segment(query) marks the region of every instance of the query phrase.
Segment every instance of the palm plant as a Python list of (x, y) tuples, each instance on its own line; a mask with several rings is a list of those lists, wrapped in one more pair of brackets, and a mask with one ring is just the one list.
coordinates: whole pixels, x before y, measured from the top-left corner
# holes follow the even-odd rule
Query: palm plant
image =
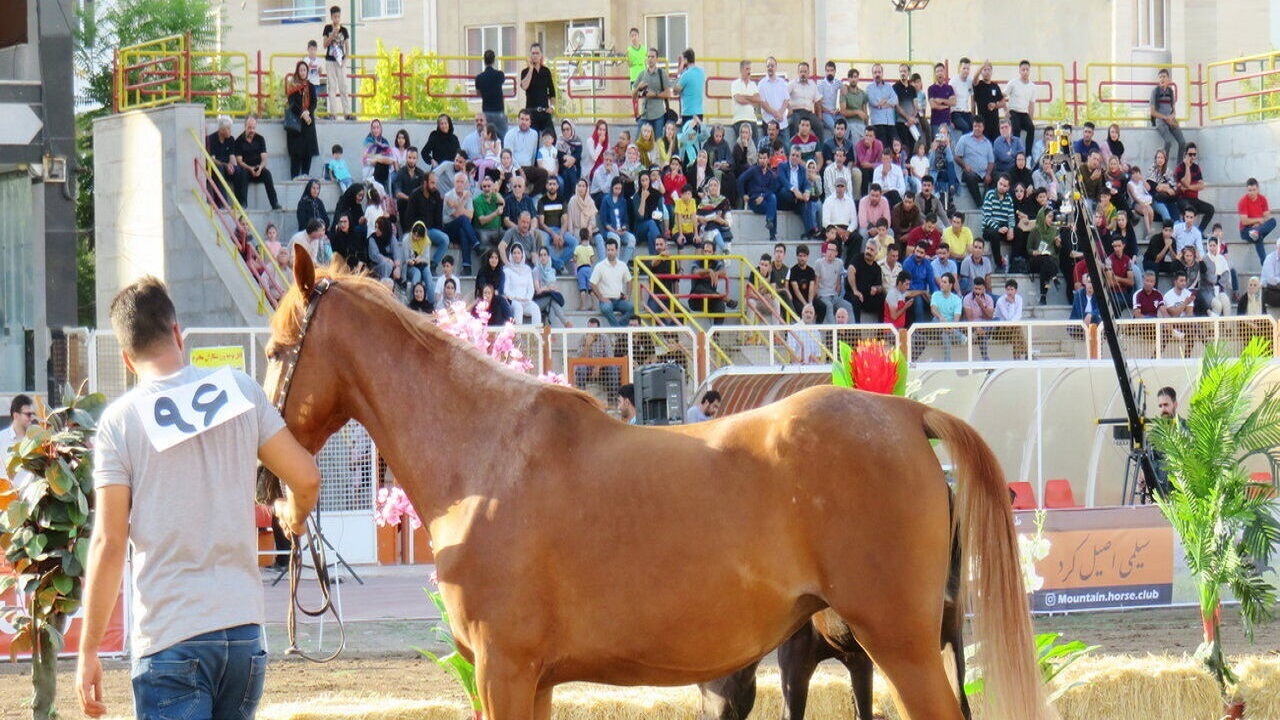
[(1200, 374), (1190, 395), (1186, 420), (1162, 419), (1152, 426), (1152, 442), (1163, 457), (1172, 490), (1155, 498), (1159, 508), (1178, 534), (1184, 547), (1187, 565), (1198, 587), (1205, 640), (1196, 653), (1217, 682), (1224, 701), (1228, 701), (1238, 680), (1225, 658), (1221, 642), (1221, 600), (1224, 587), (1238, 600), (1245, 633), (1252, 641), (1254, 624), (1270, 619), (1276, 599), (1276, 588), (1262, 576), (1280, 534), (1270, 487), (1252, 485), (1242, 463), (1246, 457), (1280, 447), (1280, 385), (1268, 388), (1257, 403), (1250, 386), (1271, 358), (1270, 342), (1255, 337), (1236, 358), (1221, 344), (1207, 345)]

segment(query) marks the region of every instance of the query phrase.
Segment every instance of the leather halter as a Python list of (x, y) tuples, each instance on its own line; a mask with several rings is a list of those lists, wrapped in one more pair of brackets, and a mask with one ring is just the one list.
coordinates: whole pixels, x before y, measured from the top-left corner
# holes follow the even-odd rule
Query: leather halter
[[(315, 663), (326, 663), (335, 659), (345, 648), (345, 626), (331, 599), (332, 580), (322, 537), (312, 516), (307, 521), (307, 543), (322, 600), (318, 608), (307, 608), (299, 601), (298, 592), (303, 567), (302, 548), (297, 537), (290, 534), (289, 578), (290, 600), (287, 616), (287, 632), (289, 644), (285, 654), (296, 655)], [(283, 371), (273, 404), (280, 416), (285, 418), (285, 408), (306, 335), (317, 310), (321, 298), (336, 282), (324, 277), (313, 289), (301, 322), (297, 341), (283, 362)], [(339, 631), (340, 641), (336, 650), (324, 657), (310, 656), (297, 645), (297, 611), (311, 617), (318, 617), (328, 613), (333, 615)]]

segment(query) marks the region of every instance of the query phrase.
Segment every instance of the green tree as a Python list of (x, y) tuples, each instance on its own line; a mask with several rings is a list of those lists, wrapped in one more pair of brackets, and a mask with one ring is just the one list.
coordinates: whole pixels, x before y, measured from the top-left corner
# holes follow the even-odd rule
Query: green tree
[(32, 655), (33, 719), (44, 720), (56, 717), (57, 655), (62, 648), (67, 620), (80, 608), (93, 513), (92, 455), (90, 445), (105, 398), (99, 394), (69, 398), (66, 406), (45, 414), (41, 405), (41, 418), (18, 443), (6, 470), (11, 475), (20, 468), (34, 475), (0, 517), (0, 548), (16, 574), (0, 577), (0, 596), (16, 587), (24, 601), (23, 605), (4, 609), (3, 619), (15, 628), (11, 652), (29, 651)]
[(1280, 530), (1270, 493), (1252, 484), (1243, 463), (1248, 456), (1266, 452), (1280, 445), (1280, 384), (1269, 387), (1255, 406), (1252, 382), (1271, 359), (1270, 342), (1256, 337), (1234, 358), (1222, 343), (1208, 344), (1190, 400), (1185, 420), (1162, 420), (1153, 425), (1152, 444), (1162, 455), (1172, 488), (1167, 495), (1156, 495), (1157, 504), (1181, 539), (1189, 569), (1198, 588), (1205, 640), (1196, 653), (1217, 682), (1224, 701), (1232, 696), (1237, 679), (1224, 655), (1221, 639), (1221, 597), (1227, 588), (1239, 603), (1246, 636), (1252, 639), (1254, 624), (1271, 618), (1277, 589), (1263, 577)]
[(442, 113), (449, 113), (456, 121), (469, 112), (465, 100), (457, 97), (442, 98), (430, 93), (459, 93), (458, 83), (441, 77), (449, 72), (444, 61), (437, 59), (434, 53), (426, 53), (416, 50), (404, 53), (403, 71), (400, 65), (401, 48), (386, 49), (379, 39), (376, 49), (377, 60), (373, 74), (376, 79), (366, 78), (360, 81), (360, 95), (370, 93), (371, 97), (364, 97), (360, 104), (360, 115), (363, 120), (401, 118), (401, 87), (398, 73), (404, 72), (404, 91), (403, 118), (432, 118)]

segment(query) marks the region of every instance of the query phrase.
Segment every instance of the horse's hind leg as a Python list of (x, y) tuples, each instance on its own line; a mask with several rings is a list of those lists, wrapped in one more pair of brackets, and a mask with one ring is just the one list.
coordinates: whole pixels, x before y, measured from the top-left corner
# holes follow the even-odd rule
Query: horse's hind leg
[(848, 652), (844, 659), (844, 663), (850, 675), (853, 703), (858, 720), (872, 720), (874, 708), (873, 684), (874, 680), (874, 665), (871, 659), (859, 645)]
[(783, 700), (783, 720), (803, 720), (807, 706), (807, 701), (811, 678), (817, 666), (822, 659), (831, 655), (825, 639), (820, 636), (810, 621), (802, 627), (778, 648), (778, 659), (781, 677)]
[(701, 699), (700, 720), (746, 720), (753, 708), (756, 696), (756, 672), (760, 662), (756, 661), (736, 672), (709, 682), (699, 684)]

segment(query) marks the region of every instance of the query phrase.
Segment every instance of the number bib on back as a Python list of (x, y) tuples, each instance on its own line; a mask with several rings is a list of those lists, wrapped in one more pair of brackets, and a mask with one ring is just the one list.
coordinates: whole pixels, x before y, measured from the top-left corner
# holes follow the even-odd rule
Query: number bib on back
[(244, 394), (230, 369), (224, 368), (197, 381), (158, 393), (141, 397), (135, 401), (135, 407), (141, 418), (150, 441), (157, 452), (162, 452), (239, 416), (253, 408), (253, 404)]

